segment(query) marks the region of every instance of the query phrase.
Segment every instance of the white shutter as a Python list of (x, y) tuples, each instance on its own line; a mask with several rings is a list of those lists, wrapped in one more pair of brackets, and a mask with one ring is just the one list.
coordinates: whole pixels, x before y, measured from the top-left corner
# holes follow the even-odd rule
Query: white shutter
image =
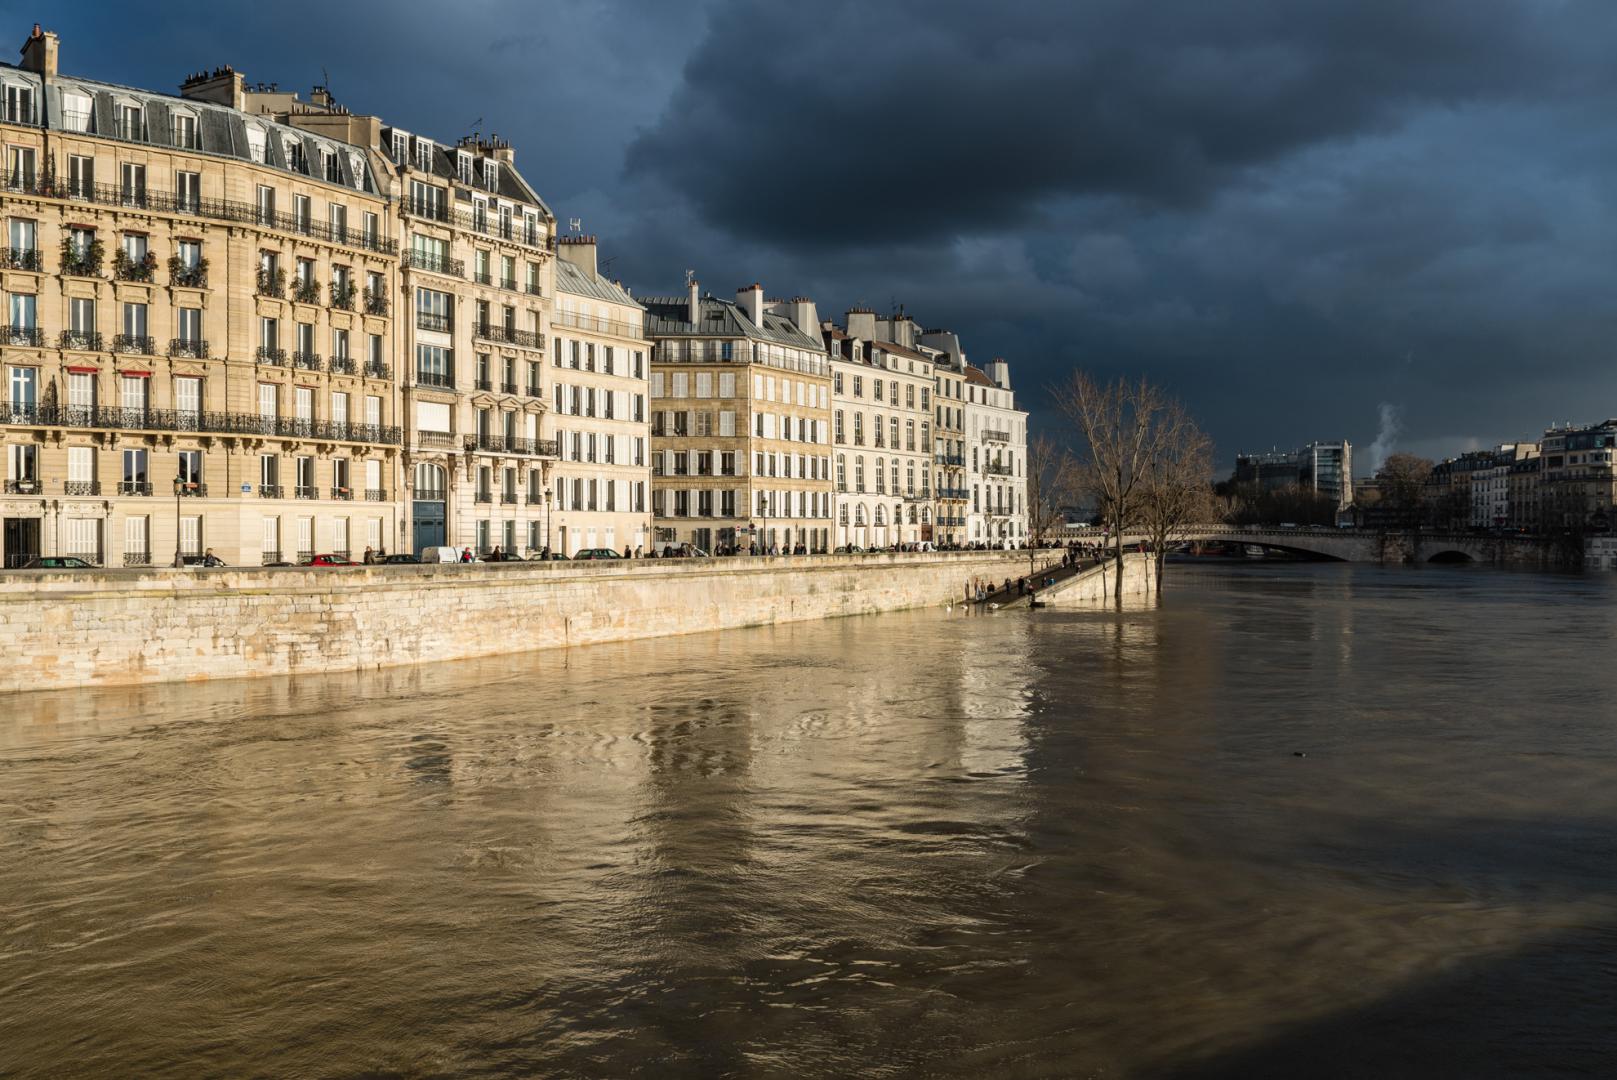
[(279, 516), (265, 516), (262, 520), (262, 552), (269, 553), (279, 551)]
[(277, 396), (277, 385), (269, 383), (259, 383), (258, 391), (259, 415), (264, 418), (274, 418), (278, 415)]
[(149, 555), (148, 541), (149, 537), (148, 518), (144, 516), (132, 516), (125, 519), (125, 533), (124, 550), (126, 554), (135, 555)]

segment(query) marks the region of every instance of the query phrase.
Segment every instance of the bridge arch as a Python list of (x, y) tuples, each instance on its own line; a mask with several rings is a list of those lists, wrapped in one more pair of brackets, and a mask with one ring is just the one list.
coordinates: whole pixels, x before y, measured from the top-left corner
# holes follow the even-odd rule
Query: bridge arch
[(1456, 549), (1450, 548), (1435, 552), (1426, 559), (1427, 563), (1455, 565), (1475, 563), (1475, 558), (1470, 553)]

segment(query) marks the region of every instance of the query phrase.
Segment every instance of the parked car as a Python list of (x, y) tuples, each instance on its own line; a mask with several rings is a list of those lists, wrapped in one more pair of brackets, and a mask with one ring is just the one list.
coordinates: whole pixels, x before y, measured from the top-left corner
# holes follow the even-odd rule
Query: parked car
[(835, 549), (834, 553), (840, 553), (853, 554), (864, 553), (865, 549), (858, 545), (846, 545)]
[(578, 551), (572, 558), (579, 561), (622, 559), (622, 554), (611, 548), (586, 548)]
[(495, 563), (504, 562), (516, 562), (523, 561), (520, 556), (509, 552), (490, 552), (479, 557), (479, 561)]
[(331, 554), (315, 554), (301, 566), (325, 567), (355, 566), (359, 564), (347, 558)]
[(563, 553), (557, 552), (541, 552), (532, 553), (529, 557), (529, 561), (568, 561), (569, 557)]
[(457, 563), (461, 561), (461, 554), (458, 548), (447, 546), (433, 546), (424, 548), (418, 553), (416, 561), (420, 563)]
[(20, 569), (94, 569), (94, 565), (81, 558), (69, 556), (41, 556), (29, 560), (21, 565)]
[(382, 565), (393, 565), (406, 564), (415, 565), (422, 561), (413, 555), (400, 553), (396, 553), (383, 556), (377, 562)]

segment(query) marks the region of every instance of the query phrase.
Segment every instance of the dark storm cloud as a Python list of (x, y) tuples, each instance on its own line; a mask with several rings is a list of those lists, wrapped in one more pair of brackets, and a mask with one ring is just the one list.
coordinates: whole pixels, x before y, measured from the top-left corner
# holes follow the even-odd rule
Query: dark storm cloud
[(964, 0), (834, 1), (806, 8), (739, 0), (714, 11), (709, 35), (685, 65), (684, 80), (658, 123), (634, 143), (627, 158), (632, 172), (654, 172), (687, 196), (711, 224), (743, 237), (800, 245), (855, 244), (999, 229), (1033, 221), (1052, 199), (1114, 193), (1168, 206), (1196, 206), (1250, 169), (1315, 143), (1393, 128), (1418, 109), (1608, 89), (1603, 42), (1614, 20), (1605, 6), (1586, 9), (1603, 25), (1569, 24), (1564, 5), (1504, 0), (1342, 0), (1304, 5), (1291, 0), (1116, 0), (1063, 4)]

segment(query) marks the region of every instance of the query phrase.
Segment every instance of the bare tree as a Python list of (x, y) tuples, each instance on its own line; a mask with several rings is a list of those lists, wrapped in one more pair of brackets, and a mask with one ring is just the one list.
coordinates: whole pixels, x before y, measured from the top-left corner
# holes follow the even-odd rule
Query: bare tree
[(1178, 401), (1166, 401), (1153, 419), (1153, 436), (1148, 442), (1149, 451), (1139, 485), (1139, 524), (1149, 542), (1153, 558), (1156, 589), (1161, 592), (1166, 551), (1170, 545), (1184, 538), (1192, 526), (1217, 520), (1218, 510), (1213, 493), (1212, 442)]
[(1068, 381), (1052, 390), (1057, 405), (1072, 424), (1082, 446), (1074, 462), (1073, 475), (1079, 490), (1094, 502), (1113, 540), (1116, 572), (1115, 598), (1122, 601), (1124, 532), (1140, 520), (1140, 485), (1161, 436), (1160, 415), (1167, 401), (1161, 391), (1144, 379), (1134, 384), (1121, 379), (1101, 385), (1084, 372), (1075, 371)]
[(1419, 521), (1428, 482), (1434, 467), (1432, 461), (1407, 453), (1395, 453), (1388, 457), (1377, 474), (1382, 504), (1407, 527)]
[(1041, 434), (1028, 444), (1026, 452), (1026, 502), (1029, 544), (1030, 576), (1036, 572), (1035, 560), (1039, 549), (1043, 548), (1049, 532), (1061, 523), (1060, 503), (1070, 484), (1070, 457), (1058, 451), (1052, 438)]

